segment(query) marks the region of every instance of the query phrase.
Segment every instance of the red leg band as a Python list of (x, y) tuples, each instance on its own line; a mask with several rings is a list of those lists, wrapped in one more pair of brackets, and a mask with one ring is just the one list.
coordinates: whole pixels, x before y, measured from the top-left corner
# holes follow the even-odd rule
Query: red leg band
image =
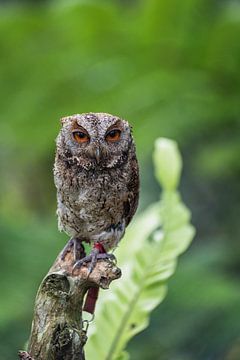
[(106, 252), (102, 244), (98, 242), (94, 243), (94, 246), (93, 247), (99, 250), (99, 253), (106, 253)]

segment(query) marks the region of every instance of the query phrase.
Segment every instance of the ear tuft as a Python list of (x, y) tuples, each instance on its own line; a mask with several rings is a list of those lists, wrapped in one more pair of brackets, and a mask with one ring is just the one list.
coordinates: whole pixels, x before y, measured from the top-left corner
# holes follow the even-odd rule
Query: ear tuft
[(60, 118), (60, 122), (62, 126), (64, 125), (69, 118), (68, 116), (66, 117), (64, 117)]

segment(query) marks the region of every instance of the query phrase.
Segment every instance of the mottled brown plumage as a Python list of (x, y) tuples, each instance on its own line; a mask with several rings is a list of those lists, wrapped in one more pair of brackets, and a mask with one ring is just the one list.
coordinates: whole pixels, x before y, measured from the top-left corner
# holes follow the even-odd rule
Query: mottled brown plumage
[(135, 147), (131, 133), (131, 129), (127, 121), (106, 113), (88, 113), (69, 116), (62, 119), (62, 127), (57, 139), (57, 148), (54, 169), (54, 177), (57, 190), (57, 198), (58, 206), (57, 210), (59, 229), (81, 242), (86, 241), (95, 244), (101, 244), (106, 252), (115, 248), (122, 237), (137, 208), (139, 191), (139, 179), (138, 166), (135, 151)]

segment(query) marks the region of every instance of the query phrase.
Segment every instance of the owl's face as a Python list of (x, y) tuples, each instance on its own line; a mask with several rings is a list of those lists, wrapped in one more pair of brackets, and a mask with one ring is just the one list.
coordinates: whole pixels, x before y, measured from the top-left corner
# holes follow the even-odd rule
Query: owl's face
[(88, 113), (74, 115), (61, 119), (62, 124), (62, 128), (57, 139), (57, 150), (60, 155), (70, 163), (74, 163), (88, 170), (96, 168), (113, 168), (120, 165), (126, 161), (129, 149), (132, 143), (131, 129), (127, 121), (123, 120), (118, 117), (104, 113)]

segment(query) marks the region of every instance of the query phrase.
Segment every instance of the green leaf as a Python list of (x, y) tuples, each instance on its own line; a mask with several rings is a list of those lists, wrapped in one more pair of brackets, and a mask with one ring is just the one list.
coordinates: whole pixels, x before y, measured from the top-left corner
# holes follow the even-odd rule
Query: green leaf
[(174, 190), (178, 185), (181, 173), (182, 165), (182, 161), (176, 142), (165, 138), (158, 138), (155, 143), (155, 150), (153, 156), (155, 167), (155, 173), (156, 177), (162, 186), (167, 190)]
[[(169, 140), (164, 139), (166, 146), (162, 146), (162, 140), (156, 141), (155, 161), (161, 173), (160, 177), (163, 187), (162, 199), (157, 203), (151, 206), (134, 220), (116, 253), (123, 274), (121, 279), (112, 284), (111, 290), (101, 294), (94, 323), (90, 330), (90, 336), (86, 346), (86, 355), (89, 360), (119, 360), (127, 359), (127, 353), (123, 352), (129, 340), (136, 334), (148, 326), (150, 313), (166, 296), (167, 288), (167, 279), (174, 273), (178, 256), (188, 247), (194, 235), (194, 229), (190, 224), (190, 213), (182, 202), (178, 193), (173, 190), (179, 179), (181, 164), (181, 158), (176, 145)], [(166, 155), (172, 159), (170, 172), (164, 164)]]

